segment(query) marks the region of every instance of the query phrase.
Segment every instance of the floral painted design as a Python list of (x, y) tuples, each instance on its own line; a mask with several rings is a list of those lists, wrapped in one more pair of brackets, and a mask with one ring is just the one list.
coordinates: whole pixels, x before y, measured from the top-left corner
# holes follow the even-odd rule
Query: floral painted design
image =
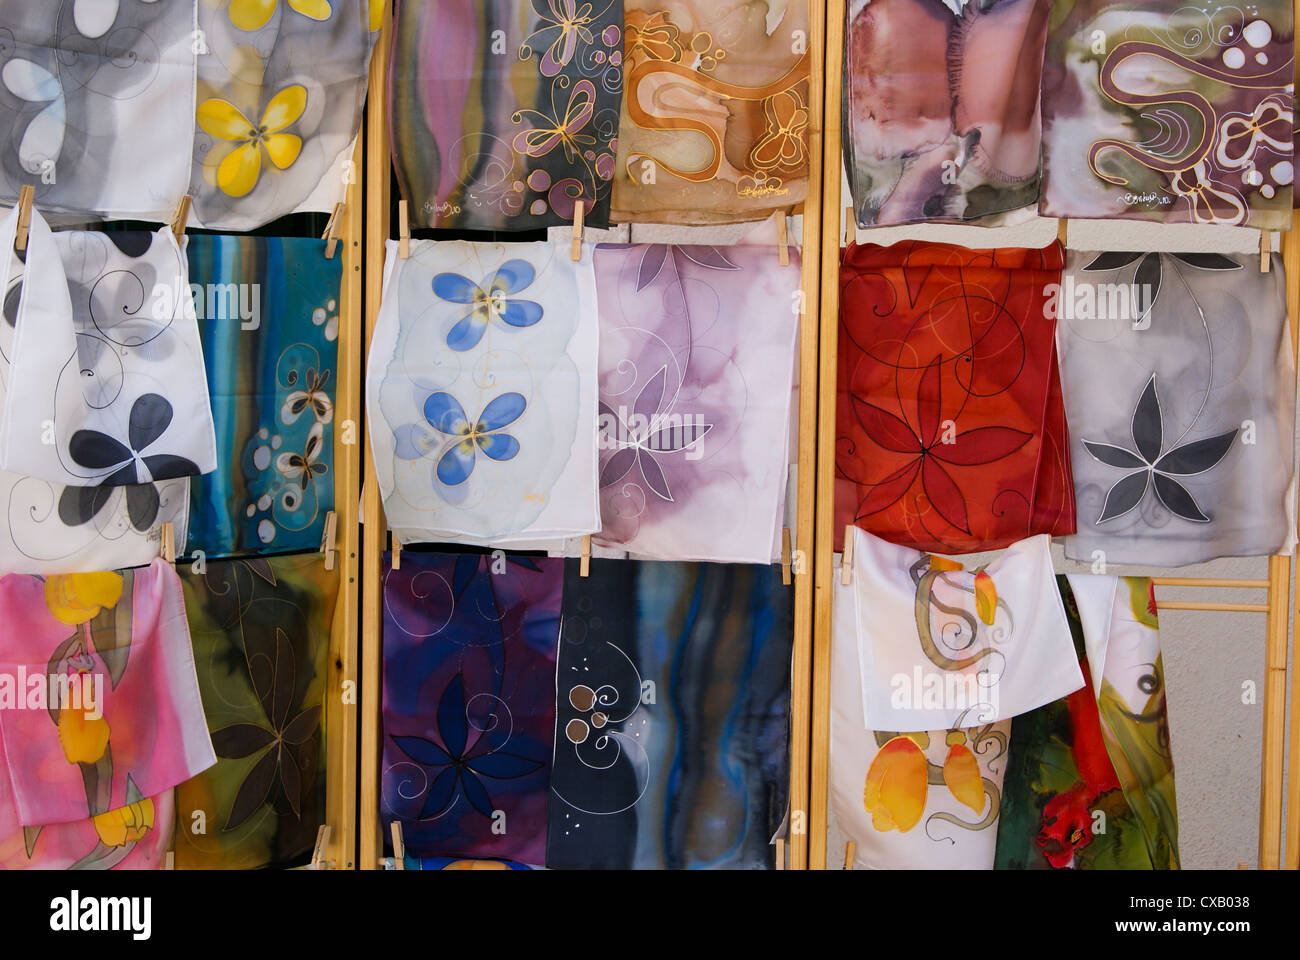
[[(258, 30), (267, 24), (276, 11), (280, 0), (231, 0), (228, 13), (232, 24), (241, 30), (248, 31)], [(284, 0), (285, 5), (291, 10), (312, 20), (321, 21), (329, 19), (332, 13), (330, 0)]]
[[(83, 429), (75, 431), (70, 439), (69, 453), (74, 462), (89, 470), (114, 471), (101, 482), (105, 486), (139, 484), (148, 480), (156, 481), (200, 474), (200, 468), (190, 459), (167, 453), (146, 454), (147, 450), (166, 432), (172, 421), (173, 411), (171, 403), (160, 394), (144, 394), (135, 400), (129, 413), (128, 434), (125, 442), (96, 430)], [(148, 493), (138, 494), (142, 514)]]
[(502, 430), (523, 415), (527, 405), (525, 398), (519, 393), (505, 393), (490, 401), (473, 422), (468, 419), (461, 404), (449, 393), (439, 392), (430, 396), (424, 403), (425, 418), (434, 429), (443, 435), (455, 438), (446, 444), (444, 451), (439, 455), (435, 472), (439, 481), (449, 486), (457, 486), (469, 479), (475, 469), (477, 450), (494, 461), (512, 460), (520, 451), (519, 441)]
[(515, 298), (511, 296), (528, 288), (536, 278), (535, 268), (527, 260), (508, 260), (480, 285), (459, 274), (443, 273), (434, 277), (433, 286), (434, 295), (451, 302), (471, 305), (471, 309), (447, 333), (448, 348), (460, 352), (471, 350), (478, 345), (492, 320), (499, 320), (509, 327), (522, 328), (534, 325), (542, 319), (544, 309), (535, 301)]
[[(1000, 744), (1000, 751), (1005, 749), (1005, 736), (989, 726), (971, 730), (953, 729), (946, 732), (947, 753), (941, 768), (925, 756), (932, 737), (943, 735), (918, 732), (895, 735), (875, 733), (879, 748), (867, 772), (862, 801), (876, 831), (907, 833), (920, 823), (927, 804), (929, 785), (934, 784), (945, 786), (956, 800), (970, 809), (978, 817), (984, 816), (989, 797), (993, 800), (992, 809), (975, 824), (959, 824), (969, 829), (984, 829), (993, 824), (997, 817), (999, 792), (992, 779), (985, 777), (968, 741), (983, 753), (990, 742)], [(954, 817), (931, 815), (950, 823), (957, 823)]]
[(280, 90), (267, 102), (258, 123), (252, 123), (231, 102), (218, 98), (209, 99), (198, 105), (196, 120), (201, 129), (219, 140), (236, 143), (217, 168), (217, 184), (223, 192), (232, 197), (242, 197), (250, 193), (258, 183), (264, 155), (279, 170), (286, 170), (297, 160), (302, 148), (302, 138), (295, 134), (283, 132), (302, 116), (307, 106), (307, 89), (300, 85), (293, 85)]
[(1127, 514), (1138, 506), (1152, 487), (1161, 503), (1174, 515), (1191, 522), (1208, 523), (1213, 518), (1204, 512), (1190, 492), (1178, 481), (1178, 477), (1202, 474), (1220, 463), (1231, 450), (1240, 427), (1217, 435), (1181, 443), (1180, 438), (1166, 450), (1156, 376), (1153, 372), (1145, 387), (1132, 414), (1131, 431), (1135, 450), (1082, 438), (1083, 445), (1094, 458), (1108, 466), (1131, 471), (1110, 487), (1096, 524)]
[(47, 607), (54, 616), (64, 624), (79, 625), (93, 621), (103, 609), (115, 607), (123, 593), (123, 577), (114, 571), (89, 573), (54, 575), (44, 579), (44, 594)]
[(1144, 309), (1137, 319), (1137, 323), (1144, 323), (1155, 307), (1166, 271), (1164, 265), (1166, 257), (1170, 258), (1175, 274), (1178, 275), (1178, 263), (1198, 270), (1221, 271), (1234, 271), (1242, 268), (1240, 263), (1222, 254), (1198, 252), (1171, 253), (1151, 252), (1124, 252), (1113, 251), (1101, 253), (1081, 269), (1086, 272), (1110, 271), (1124, 268), (1136, 262), (1131, 282), (1139, 292)]
[(151, 798), (141, 798), (123, 807), (95, 816), (92, 822), (101, 843), (106, 847), (120, 847), (141, 842), (155, 826), (155, 804)]
[(532, 0), (532, 6), (538, 18), (538, 26), (520, 47), (520, 59), (531, 59), (534, 49), (547, 48), (540, 61), (539, 71), (543, 77), (552, 78), (557, 76), (573, 59), (580, 46), (592, 46), (597, 41), (592, 28), (615, 6), (613, 0), (606, 0), (602, 3), (585, 0)]

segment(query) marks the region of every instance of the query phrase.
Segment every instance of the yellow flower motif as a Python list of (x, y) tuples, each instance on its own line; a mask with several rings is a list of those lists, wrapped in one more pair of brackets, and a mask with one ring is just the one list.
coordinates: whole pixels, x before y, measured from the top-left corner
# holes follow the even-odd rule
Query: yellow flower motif
[(301, 153), (302, 141), (299, 136), (280, 132), (298, 120), (306, 109), (307, 89), (300, 85), (291, 85), (276, 93), (268, 103), (262, 115), (260, 124), (254, 125), (230, 102), (217, 98), (208, 99), (198, 106), (197, 123), (207, 134), (222, 140), (240, 143), (221, 162), (217, 171), (217, 183), (222, 191), (233, 197), (245, 197), (256, 185), (260, 174), (263, 149), (275, 167), (283, 170), (292, 165)]
[(960, 731), (952, 731), (948, 735), (949, 750), (943, 768), (943, 779), (955, 799), (969, 807), (978, 815), (982, 812), (985, 804), (986, 791), (976, 758), (965, 743), (965, 734)]
[(155, 808), (152, 798), (145, 798), (120, 808), (93, 817), (93, 824), (100, 841), (107, 847), (121, 847), (130, 842), (137, 842), (143, 839), (145, 835), (155, 824)]
[(920, 746), (909, 736), (896, 736), (883, 745), (873, 760), (866, 776), (864, 794), (864, 808), (871, 814), (873, 828), (881, 832), (897, 829), (901, 834), (910, 831), (920, 820), (925, 807), (928, 787), (928, 767), (926, 757)]
[[(249, 31), (259, 29), (269, 21), (277, 6), (279, 0), (232, 0), (229, 10), (229, 17), (232, 24), (240, 30)], [(332, 12), (329, 0), (287, 0), (288, 6), (295, 11), (313, 20), (321, 21), (329, 19)], [(382, 5), (372, 0), (372, 6), (379, 5), (382, 11)], [(374, 14), (372, 9), (371, 16), (373, 20)]]
[(112, 608), (120, 600), (123, 588), (123, 580), (119, 574), (111, 572), (90, 573), (49, 576), (44, 583), (44, 594), (47, 607), (60, 622), (70, 625), (77, 625), (87, 623), (95, 618), (103, 608)]
[(983, 622), (990, 625), (994, 623), (997, 607), (997, 591), (992, 577), (981, 569), (976, 574), (974, 584), (974, 592), (978, 616)]
[(57, 727), (59, 739), (69, 764), (95, 764), (104, 754), (110, 739), (109, 723), (101, 717), (89, 717), (84, 709), (63, 708), (60, 712)]

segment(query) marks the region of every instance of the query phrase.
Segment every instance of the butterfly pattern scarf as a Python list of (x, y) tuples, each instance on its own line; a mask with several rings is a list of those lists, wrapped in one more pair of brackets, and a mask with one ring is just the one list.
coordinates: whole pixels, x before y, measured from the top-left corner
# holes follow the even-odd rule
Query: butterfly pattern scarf
[(1288, 538), (1284, 517), (1293, 475), (1295, 369), (1286, 326), (1286, 279), (1280, 257), (1274, 253), (1271, 271), (1261, 274), (1256, 256), (1203, 253), (1071, 252), (1060, 296), (1058, 333), (1079, 520), (1078, 533), (1065, 541), (1070, 559), (1177, 566), (1228, 556), (1260, 556), (1283, 550)]
[(963, 553), (998, 548), (1039, 533), (1063, 535), (1074, 531), (1074, 509), (1069, 447), (1054, 344), (1054, 318), (1047, 308), (1051, 285), (1059, 286), (1064, 256), (1058, 243), (1043, 249), (972, 250), (943, 244), (907, 240), (889, 247), (850, 245), (842, 256), (835, 502), (837, 548), (844, 525), (853, 523), (889, 541), (936, 553)]
[(702, 225), (760, 220), (801, 203), (808, 192), (810, 100), (810, 15), (807, 0), (761, 0), (754, 2), (703, 0), (626, 0), (625, 87), (613, 196), (613, 220), (620, 222), (656, 222)]
[(1041, 128), (1038, 91), (1051, 0), (1000, 0), (979, 4), (956, 0), (853, 0), (850, 6), (846, 56), (846, 162), (859, 226), (946, 219), (971, 220), (1033, 205), (1037, 201)]
[(597, 227), (608, 226), (623, 75), (623, 0), (400, 0), (396, 3), (389, 82), (391, 97), (389, 124), (394, 163), (403, 196), (409, 201), (413, 222), (430, 227), (494, 230), (531, 230), (572, 221), (577, 202), (584, 204), (584, 222)]
[[(600, 314), (600, 490), (602, 529), (595, 542), (654, 558), (766, 563), (778, 556), (786, 486), (789, 423), (798, 317), (799, 258), (781, 267), (772, 247), (599, 246), (595, 258)], [(724, 322), (728, 316), (745, 317), (743, 326)]]
[(1055, 8), (1043, 75), (1043, 190), (1040, 211), (1044, 216), (1094, 218), (1123, 217), (1157, 221), (1248, 226), (1270, 231), (1291, 228), (1293, 166), (1294, 80), (1293, 15), (1291, 2), (1271, 0), (1248, 6), (1224, 5), (1209, 11), (1190, 5), (1122, 0), (1077, 0)]
[(406, 553), (395, 571), (386, 560), (384, 574), (382, 817), (387, 835), (392, 821), (401, 821), (408, 854), (414, 857), (495, 858), (539, 864), (544, 860), (555, 709), (554, 677), (557, 639), (560, 633), (565, 560), (498, 555)]
[(388, 522), (404, 538), (484, 544), (501, 540), (534, 541), (584, 535), (600, 528), (596, 490), (596, 374), (598, 333), (591, 245), (584, 246), (580, 263), (570, 260), (568, 249), (545, 243), (500, 244), (420, 241), (411, 244), (409, 259), (397, 257), (397, 243), (389, 242), (382, 307), (367, 361), (367, 400), (373, 453)]
[(1000, 869), (1179, 869), (1178, 823), (1164, 673), (1159, 646), (1157, 609), (1150, 579), (1070, 575), (1057, 578), (1079, 662), (1089, 683), (1068, 696), (1014, 720), (998, 830), (996, 866)]
[(581, 577), (575, 560), (566, 569), (563, 630), (558, 650), (554, 760), (546, 864), (549, 868), (606, 869), (767, 869), (774, 860), (771, 842), (786, 813), (791, 656), (793, 641), (793, 593), (771, 566), (612, 561), (593, 560), (589, 577)]
[[(319, 553), (296, 556), (208, 562), (199, 574), (188, 568), (182, 580), (205, 719), (218, 760), (214, 766), (176, 788), (176, 866), (180, 869), (248, 869), (306, 863), (325, 815), (326, 717), (333, 699), (326, 695), (333, 614), (339, 579), (337, 572), (326, 571)], [(191, 828), (201, 810), (207, 830), (197, 834)]]
[[(0, 678), (0, 730), (13, 804), (0, 806), (0, 836), (8, 836), (21, 827), (74, 823), (138, 805), (213, 765), (215, 758), (203, 717), (180, 586), (175, 569), (158, 559), (151, 566), (137, 570), (37, 577), (14, 575), (0, 581)], [(114, 828), (140, 827), (147, 818), (139, 806), (133, 814), (121, 814)], [(105, 847), (117, 845), (103, 835)]]
[(187, 551), (201, 551), (210, 559), (237, 554), (315, 550), (321, 542), (326, 515), (334, 506), (334, 421), (337, 368), (341, 257), (326, 259), (324, 240), (198, 235), (188, 242), (190, 274), (223, 470), (194, 479)]

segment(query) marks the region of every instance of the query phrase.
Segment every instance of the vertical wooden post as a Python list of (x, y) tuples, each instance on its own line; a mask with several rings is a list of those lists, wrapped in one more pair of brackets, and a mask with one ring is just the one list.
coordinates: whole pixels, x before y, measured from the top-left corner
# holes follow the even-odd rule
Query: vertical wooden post
[(811, 727), (813, 612), (813, 558), (815, 554), (816, 472), (820, 284), (823, 213), (821, 195), (826, 153), (822, 132), (825, 119), (826, 90), (824, 84), (827, 23), (824, 6), (810, 2), (810, 122), (808, 127), (809, 179), (808, 195), (802, 209), (801, 292), (797, 456), (796, 525), (793, 552), (795, 598), (790, 763), (790, 797), (791, 823), (788, 866), (793, 870), (807, 870), (809, 862), (810, 808), (810, 758), (815, 741)]
[[(377, 870), (382, 844), (379, 809), (380, 749), (382, 593), (382, 561), (387, 529), (366, 426), (365, 439), (364, 525), (362, 529), (362, 570), (361, 649), (362, 653), (360, 811), (360, 868)], [(367, 160), (365, 244), (365, 332), (367, 356), (377, 319), (382, 289), (385, 246), (390, 230), (390, 165), (387, 120), (388, 98), (387, 78), (392, 30), (392, 5), (386, 3), (381, 33), (372, 58), (366, 119), (366, 156)]]
[(816, 487), (811, 731), (812, 735), (809, 862), (810, 869), (826, 869), (828, 812), (830, 660), (834, 522), (834, 469), (839, 295), (841, 187), (841, 106), (846, 15), (845, 0), (827, 0), (824, 78), (822, 228), (820, 256), (821, 265), (819, 365), (817, 378)]
[[(1284, 725), (1276, 728), (1275, 736), (1290, 736), (1286, 748), (1286, 770), (1288, 777), (1285, 802), (1286, 824), (1285, 834), (1286, 846), (1284, 865), (1287, 869), (1300, 869), (1300, 684), (1293, 681), (1290, 696), (1290, 712), (1289, 729)], [(1288, 321), (1293, 355), (1300, 367), (1300, 216), (1293, 215), (1292, 229), (1283, 235), (1282, 254), (1287, 295)], [(1285, 693), (1287, 682), (1287, 611), (1300, 612), (1300, 585), (1296, 591), (1296, 608), (1284, 600), (1277, 618), (1270, 617), (1267, 668), (1275, 665), (1279, 669), (1269, 671), (1269, 677), (1277, 673), (1277, 678), (1265, 690), (1265, 736), (1269, 730), (1269, 695), (1276, 687), (1278, 704)], [(1261, 805), (1260, 866), (1264, 867), (1264, 848), (1265, 833), (1263, 795)], [(1300, 657), (1300, 645), (1293, 635), (1291, 649), (1291, 663)], [(1289, 589), (1289, 559), (1279, 558), (1288, 565), (1282, 584)], [(1276, 789), (1281, 790), (1282, 773), (1275, 769), (1273, 774), (1278, 780)], [(1279, 762), (1283, 751), (1283, 745), (1280, 741), (1275, 748)], [(1269, 752), (1265, 748), (1265, 778), (1268, 775)], [(1295, 620), (1293, 616), (1290, 621), (1293, 631)], [(1296, 16), (1300, 16), (1299, 2)], [(1273, 721), (1281, 724), (1281, 717)], [(1274, 806), (1280, 806), (1280, 797)], [(1273, 598), (1270, 589), (1270, 606)]]

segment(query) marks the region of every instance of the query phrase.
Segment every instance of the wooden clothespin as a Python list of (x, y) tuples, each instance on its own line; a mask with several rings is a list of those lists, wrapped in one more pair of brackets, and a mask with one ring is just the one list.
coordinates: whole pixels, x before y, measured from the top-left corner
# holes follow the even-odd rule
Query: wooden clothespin
[(1238, 861), (1236, 868), (1238, 870), (1250, 870), (1248, 861)]
[(34, 186), (27, 184), (21, 187), (18, 200), (18, 219), (14, 247), (17, 252), (21, 253), (26, 250), (34, 202)]
[(581, 538), (580, 559), (580, 577), (589, 577), (591, 554), (591, 535), (585, 535)]
[(325, 257), (333, 260), (339, 240), (340, 227), (345, 207), (345, 203), (341, 202), (336, 204), (328, 221), (322, 238), (326, 241)]
[(849, 840), (846, 845), (844, 860), (844, 870), (852, 870), (855, 856), (856, 842)]
[(785, 869), (786, 853), (784, 837), (775, 839), (775, 869), (779, 871)]
[(168, 850), (165, 855), (164, 870), (175, 870), (175, 854), (173, 850)]
[(1261, 273), (1269, 273), (1271, 268), (1272, 248), (1271, 235), (1269, 231), (1260, 230), (1260, 269)]
[(572, 231), (571, 260), (577, 262), (581, 260), (585, 210), (585, 202), (579, 198), (575, 205)]
[(845, 232), (844, 239), (846, 247), (856, 241), (856, 219), (854, 209), (851, 205), (845, 208)]
[(407, 200), (400, 200), (399, 205), (399, 257), (404, 260), (410, 257), (410, 238), (409, 209)]
[(325, 554), (325, 567), (326, 571), (334, 569), (337, 522), (337, 516), (335, 511), (329, 511), (326, 515), (320, 551)]
[(310, 870), (321, 870), (329, 868), (329, 863), (324, 859), (331, 831), (329, 824), (323, 824), (319, 828), (310, 863)]
[(391, 832), (394, 855), (394, 869), (399, 870), (405, 870), (404, 862), (405, 854), (404, 840), (402, 825), (400, 821), (394, 821), (391, 825)]
[(1067, 246), (1068, 226), (1068, 218), (1060, 218), (1058, 221), (1058, 241), (1063, 248)]
[(778, 218), (777, 224), (779, 265), (784, 266), (788, 266), (790, 262), (788, 243), (788, 218), (783, 212)]
[(390, 532), (391, 544), (391, 569), (396, 570), (401, 570), (401, 559), (402, 545), (399, 538)]
[(792, 566), (791, 533), (789, 527), (782, 527), (782, 581), (784, 586), (789, 586), (792, 581)]
[(176, 552), (173, 522), (163, 522), (160, 528), (160, 554), (163, 560), (168, 563), (174, 563), (176, 559)]
[(843, 545), (841, 569), (841, 585), (850, 586), (852, 579), (853, 543), (854, 526), (850, 524), (845, 527), (844, 541)]
[(190, 195), (184, 195), (179, 200), (169, 227), (176, 238), (178, 243), (182, 241), (188, 224), (189, 215), (191, 204), (191, 199)]

